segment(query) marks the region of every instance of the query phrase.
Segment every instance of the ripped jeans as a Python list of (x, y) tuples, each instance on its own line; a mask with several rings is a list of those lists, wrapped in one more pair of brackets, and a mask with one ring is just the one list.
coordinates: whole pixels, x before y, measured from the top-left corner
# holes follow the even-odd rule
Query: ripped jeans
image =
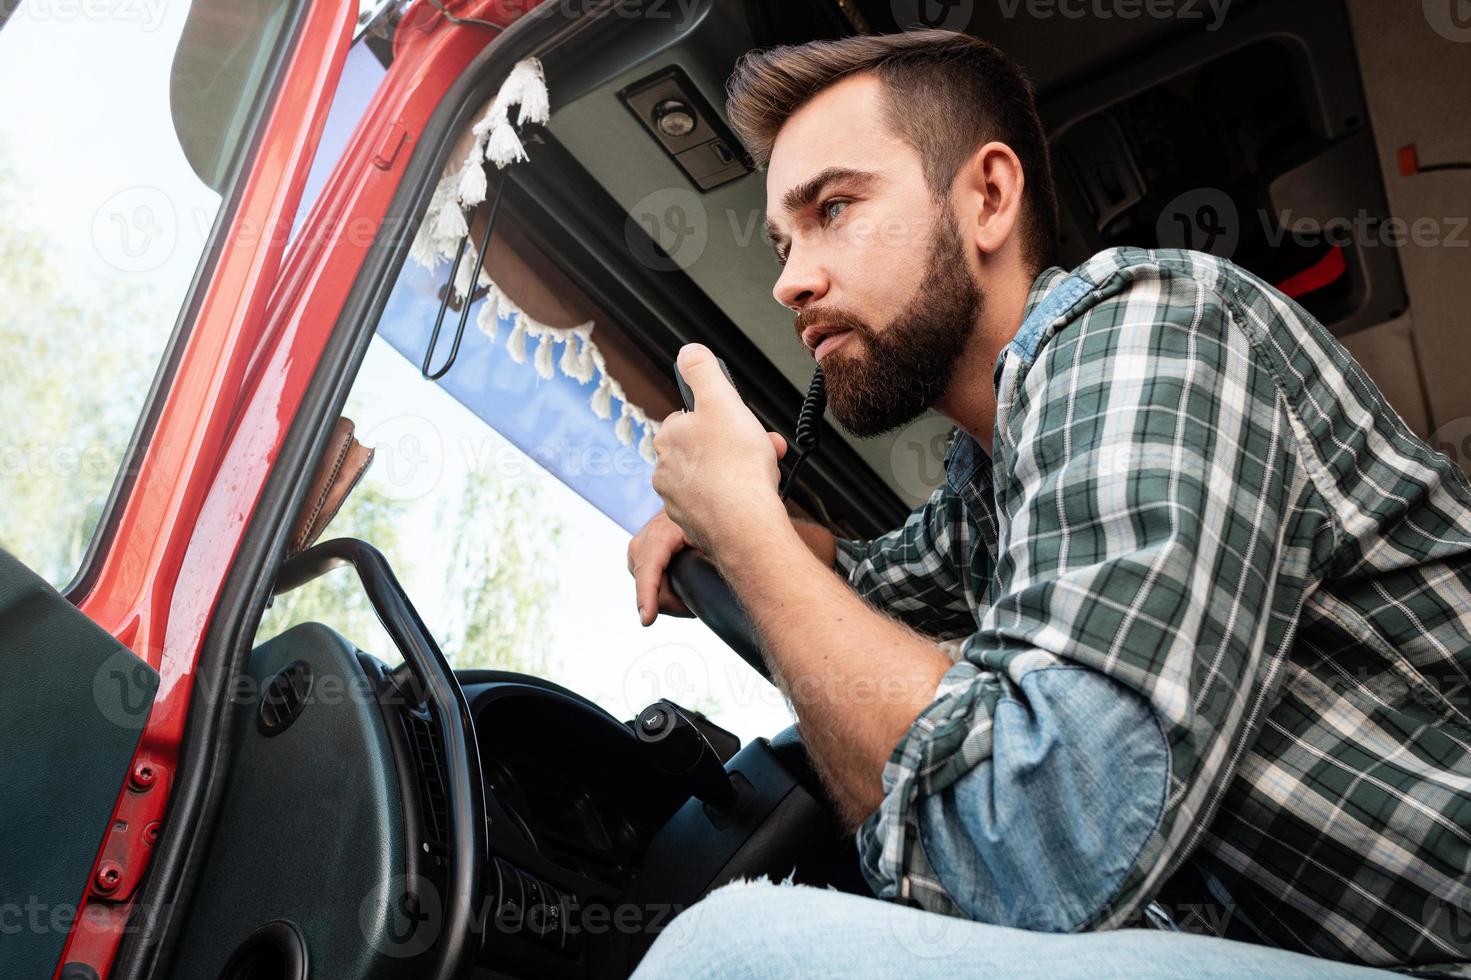
[(810, 980), (867, 977), (875, 978), (1033, 980), (1076, 977), (1091, 980), (1237, 980), (1242, 977), (1269, 977), (1279, 980), (1346, 980), (1396, 977), (1400, 974), (1325, 960), (1269, 947), (1186, 933), (1139, 929), (1091, 933), (1040, 933), (968, 921), (831, 890), (761, 883), (737, 883), (718, 889), (671, 921), (634, 974), (634, 980)]

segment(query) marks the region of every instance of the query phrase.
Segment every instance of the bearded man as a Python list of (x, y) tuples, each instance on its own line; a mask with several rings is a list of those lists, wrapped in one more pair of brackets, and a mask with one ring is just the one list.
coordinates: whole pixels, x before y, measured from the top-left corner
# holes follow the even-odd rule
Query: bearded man
[[(638, 977), (990, 976), (1353, 977), (1393, 968), (1456, 973), (1471, 956), (1471, 725), (1464, 696), (1471, 666), (1471, 489), (1459, 469), (1412, 434), (1341, 345), (1296, 303), (1231, 262), (1192, 252), (1109, 249), (1069, 272), (1054, 265), (1058, 224), (1045, 138), (1025, 76), (994, 47), (966, 35), (932, 31), (818, 42), (746, 55), (730, 84), (730, 120), (767, 172), (768, 233), (783, 267), (773, 295), (795, 314), (795, 333), (825, 369), (835, 419), (858, 437), (890, 432), (932, 407), (955, 424), (943, 485), (898, 530), (872, 541), (848, 541), (789, 519), (776, 491), (781, 442), (747, 411), (705, 347), (686, 346), (678, 361), (698, 405), (660, 428), (654, 484), (666, 507), (629, 545), (642, 621), (682, 609), (664, 577), (670, 555), (692, 545), (713, 558), (750, 616), (774, 676), (791, 691), (802, 737), (840, 812), (857, 834), (863, 872), (877, 899), (774, 884), (724, 888), (691, 908), (653, 947)], [(936, 642), (961, 639), (955, 661)]]

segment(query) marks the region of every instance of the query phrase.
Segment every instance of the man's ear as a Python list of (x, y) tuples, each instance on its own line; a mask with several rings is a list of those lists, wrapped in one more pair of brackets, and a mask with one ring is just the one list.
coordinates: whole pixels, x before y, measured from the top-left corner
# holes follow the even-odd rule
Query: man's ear
[(1018, 157), (1007, 144), (991, 141), (979, 148), (961, 167), (956, 176), (953, 192), (962, 233), (985, 257), (995, 255), (1018, 231), (1023, 204), (1024, 174)]

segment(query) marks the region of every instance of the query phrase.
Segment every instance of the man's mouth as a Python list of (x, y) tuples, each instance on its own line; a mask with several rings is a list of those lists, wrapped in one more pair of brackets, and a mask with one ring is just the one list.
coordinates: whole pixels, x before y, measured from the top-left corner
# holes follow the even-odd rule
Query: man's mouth
[(837, 332), (829, 333), (821, 338), (813, 352), (814, 359), (819, 361), (830, 351), (847, 340), (851, 334), (852, 330), (842, 330)]
[(833, 348), (853, 331), (849, 328), (843, 327), (836, 323), (810, 325), (802, 333), (802, 342), (813, 354), (815, 359), (820, 359), (825, 353)]

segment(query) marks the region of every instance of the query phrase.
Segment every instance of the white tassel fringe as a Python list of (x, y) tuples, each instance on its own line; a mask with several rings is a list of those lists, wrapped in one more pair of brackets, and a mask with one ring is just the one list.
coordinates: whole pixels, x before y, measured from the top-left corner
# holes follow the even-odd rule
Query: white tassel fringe
[[(545, 124), (550, 117), (550, 102), (542, 66), (536, 58), (528, 58), (517, 64), (472, 130), (476, 138), (469, 157), (444, 175), (432, 195), (428, 211), (410, 248), (411, 259), (431, 270), (452, 259), (461, 239), (468, 233), (464, 211), (483, 203), (489, 190), (484, 164), (487, 160), (500, 169), (529, 158), (511, 120), (511, 107), (518, 107), (516, 125)], [(515, 363), (525, 363), (527, 334), (538, 339), (533, 365), (540, 377), (550, 379), (557, 370), (583, 384), (597, 381), (588, 403), (598, 418), (611, 419), (613, 398), (622, 403), (614, 434), (622, 445), (633, 445), (635, 430), (641, 430), (636, 446), (641, 457), (652, 466), (656, 461), (652, 443), (659, 424), (627, 400), (620, 384), (609, 374), (603, 357), (592, 337), (592, 321), (566, 330), (535, 322), (498, 288), (483, 268), (476, 277), (464, 262), (452, 287), (461, 298), (470, 290), (472, 278), (489, 290), (476, 317), (477, 327), (494, 343), (502, 317), (512, 320), (512, 330), (506, 342), (507, 353)], [(564, 343), (560, 359), (554, 362), (553, 343)]]

